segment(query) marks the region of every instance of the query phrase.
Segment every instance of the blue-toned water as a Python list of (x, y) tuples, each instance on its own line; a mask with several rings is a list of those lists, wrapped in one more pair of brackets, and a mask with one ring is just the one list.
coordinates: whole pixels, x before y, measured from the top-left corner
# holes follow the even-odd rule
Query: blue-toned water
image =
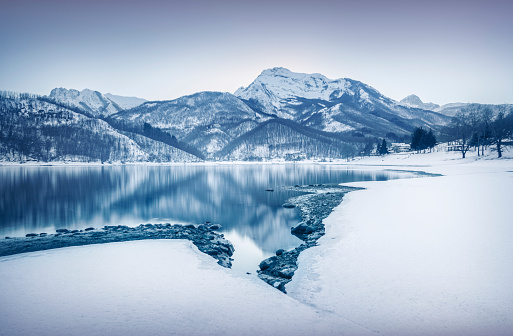
[[(310, 164), (245, 164), (241, 165), (182, 165), (160, 166), (135, 165), (109, 166), (0, 166), (0, 236), (23, 236), (28, 233), (55, 232), (56, 228), (83, 229), (91, 226), (98, 228), (108, 225), (123, 225), (136, 226), (142, 223), (217, 223), (223, 226), (222, 232), (235, 245), (234, 268), (253, 272), (261, 260), (271, 255), (279, 248), (289, 249), (300, 244), (299, 240), (290, 234), (290, 228), (300, 221), (298, 210), (283, 208), (281, 204), (298, 193), (281, 190), (280, 186), (376, 180), (380, 181), (409, 175), (391, 172), (350, 170), (346, 166)], [(264, 191), (272, 187), (274, 192)]]

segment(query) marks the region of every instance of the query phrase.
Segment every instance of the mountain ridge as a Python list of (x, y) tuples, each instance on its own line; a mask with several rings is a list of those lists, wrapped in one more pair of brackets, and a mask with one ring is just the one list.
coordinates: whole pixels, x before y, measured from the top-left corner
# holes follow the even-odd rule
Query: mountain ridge
[[(11, 94), (0, 94), (0, 160), (59, 160), (70, 156), (75, 160), (91, 160), (133, 162), (149, 161), (154, 162), (213, 160), (267, 160), (271, 159), (342, 158), (357, 155), (365, 148), (383, 138), (393, 141), (408, 141), (412, 131), (418, 126), (438, 131), (450, 124), (452, 118), (443, 113), (454, 113), (469, 106), (465, 104), (446, 105), (429, 110), (421, 107), (434, 107), (422, 102), (418, 96), (412, 95), (398, 102), (384, 95), (367, 84), (348, 78), (330, 79), (321, 74), (296, 73), (284, 68), (278, 67), (264, 70), (246, 87), (241, 87), (233, 93), (212, 91), (200, 92), (170, 100), (148, 101), (135, 97), (123, 97), (86, 89), (81, 91), (56, 88), (47, 96)], [(33, 134), (28, 134), (23, 127), (32, 130)], [(78, 142), (75, 148), (70, 144), (74, 141)], [(475, 108), (488, 108), (485, 104)]]
[(48, 96), (48, 97), (67, 104), (82, 108), (94, 116), (101, 117), (106, 117), (126, 109), (127, 105), (133, 107), (138, 105), (137, 102), (144, 99), (133, 97), (126, 97), (109, 94), (103, 94), (98, 91), (87, 89), (81, 91), (74, 89), (67, 89), (62, 87), (53, 89)]

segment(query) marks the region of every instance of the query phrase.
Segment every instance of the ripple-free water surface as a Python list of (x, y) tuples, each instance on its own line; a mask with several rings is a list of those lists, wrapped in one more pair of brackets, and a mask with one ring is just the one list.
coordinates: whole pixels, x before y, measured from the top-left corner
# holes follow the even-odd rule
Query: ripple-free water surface
[[(0, 167), (0, 237), (9, 236), (14, 237), (23, 236), (28, 233), (54, 233), (57, 228), (80, 229), (91, 227), (101, 228), (105, 225), (121, 225), (136, 226), (142, 223), (220, 223), (223, 227), (222, 231), (235, 247), (234, 268), (253, 272), (260, 261), (274, 254), (277, 249), (289, 249), (299, 245), (301, 241), (290, 234), (290, 228), (301, 220), (297, 209), (282, 208), (282, 204), (289, 198), (299, 194), (295, 192), (282, 190), (281, 186), (378, 180), (412, 176), (395, 172), (354, 170), (338, 165), (300, 164), (246, 164), (241, 165), (179, 165), (161, 166), (139, 165), (105, 166), (8, 166)], [(272, 188), (275, 192), (267, 192), (267, 188)]]

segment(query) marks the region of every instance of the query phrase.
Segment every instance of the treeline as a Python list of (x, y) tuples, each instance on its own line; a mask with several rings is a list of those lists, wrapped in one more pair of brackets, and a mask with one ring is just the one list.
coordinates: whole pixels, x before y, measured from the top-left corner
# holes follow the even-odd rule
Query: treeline
[(21, 93), (9, 91), (0, 91), (0, 100), (9, 100), (13, 101), (18, 102), (22, 100), (31, 101), (35, 101), (33, 100), (44, 102), (55, 105), (55, 106), (81, 114), (91, 118), (95, 118), (92, 114), (85, 110), (77, 106), (63, 102), (57, 100), (53, 98), (47, 96), (28, 93)]
[(16, 100), (27, 99), (36, 99), (41, 97), (40, 95), (29, 93), (22, 93), (10, 91), (0, 91), (0, 99), (4, 100), (5, 99), (12, 99)]
[(419, 152), (420, 151), (428, 149), (432, 150), (431, 149), (436, 146), (437, 140), (431, 128), (428, 132), (421, 127), (416, 127), (412, 133), (410, 146), (411, 150)]
[[(64, 159), (69, 156), (85, 161), (122, 161), (130, 158), (130, 153), (127, 149), (127, 142), (122, 138), (108, 133), (99, 125), (99, 121), (85, 119), (77, 121), (68, 121), (60, 118), (55, 119), (60, 121), (53, 126), (52, 123), (46, 124), (42, 117), (28, 120), (22, 117), (18, 117), (11, 120), (6, 120), (2, 118), (0, 132), (0, 143), (4, 148), (0, 151), (10, 160), (16, 161), (35, 160), (45, 162)], [(14, 124), (8, 121), (16, 121)]]
[(495, 146), (498, 158), (502, 157), (503, 146), (511, 143), (504, 142), (513, 136), (513, 109), (508, 105), (499, 105), (496, 115), (490, 108), (479, 108), (479, 105), (471, 105), (456, 114), (450, 127), (446, 128), (446, 132), (452, 140), (458, 141), (459, 145), (459, 149), (464, 159), (468, 150), (473, 147), (477, 149), (478, 156), (484, 154), (484, 150), (489, 146)]
[(105, 120), (108, 124), (114, 128), (124, 132), (136, 133), (137, 134), (142, 135), (156, 141), (158, 141), (182, 150), (199, 158), (203, 160), (205, 159), (204, 154), (194, 147), (188, 144), (178, 140), (175, 136), (162, 129), (151, 126), (150, 124), (145, 122), (143, 125), (131, 124), (111, 118), (106, 118)]

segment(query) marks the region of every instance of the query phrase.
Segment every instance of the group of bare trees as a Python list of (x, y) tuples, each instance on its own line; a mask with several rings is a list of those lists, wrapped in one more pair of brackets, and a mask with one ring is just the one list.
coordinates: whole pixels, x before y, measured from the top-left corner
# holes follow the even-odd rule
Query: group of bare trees
[(484, 149), (490, 146), (494, 146), (497, 152), (498, 158), (502, 157), (503, 147), (506, 140), (513, 136), (513, 110), (510, 105), (497, 105), (495, 111), (488, 107), (483, 107), (477, 104), (472, 104), (457, 113), (453, 119), (453, 122), (449, 130), (451, 137), (459, 141), (459, 149), (464, 159), (469, 149), (473, 147), (477, 149), (478, 156), (484, 155)]

